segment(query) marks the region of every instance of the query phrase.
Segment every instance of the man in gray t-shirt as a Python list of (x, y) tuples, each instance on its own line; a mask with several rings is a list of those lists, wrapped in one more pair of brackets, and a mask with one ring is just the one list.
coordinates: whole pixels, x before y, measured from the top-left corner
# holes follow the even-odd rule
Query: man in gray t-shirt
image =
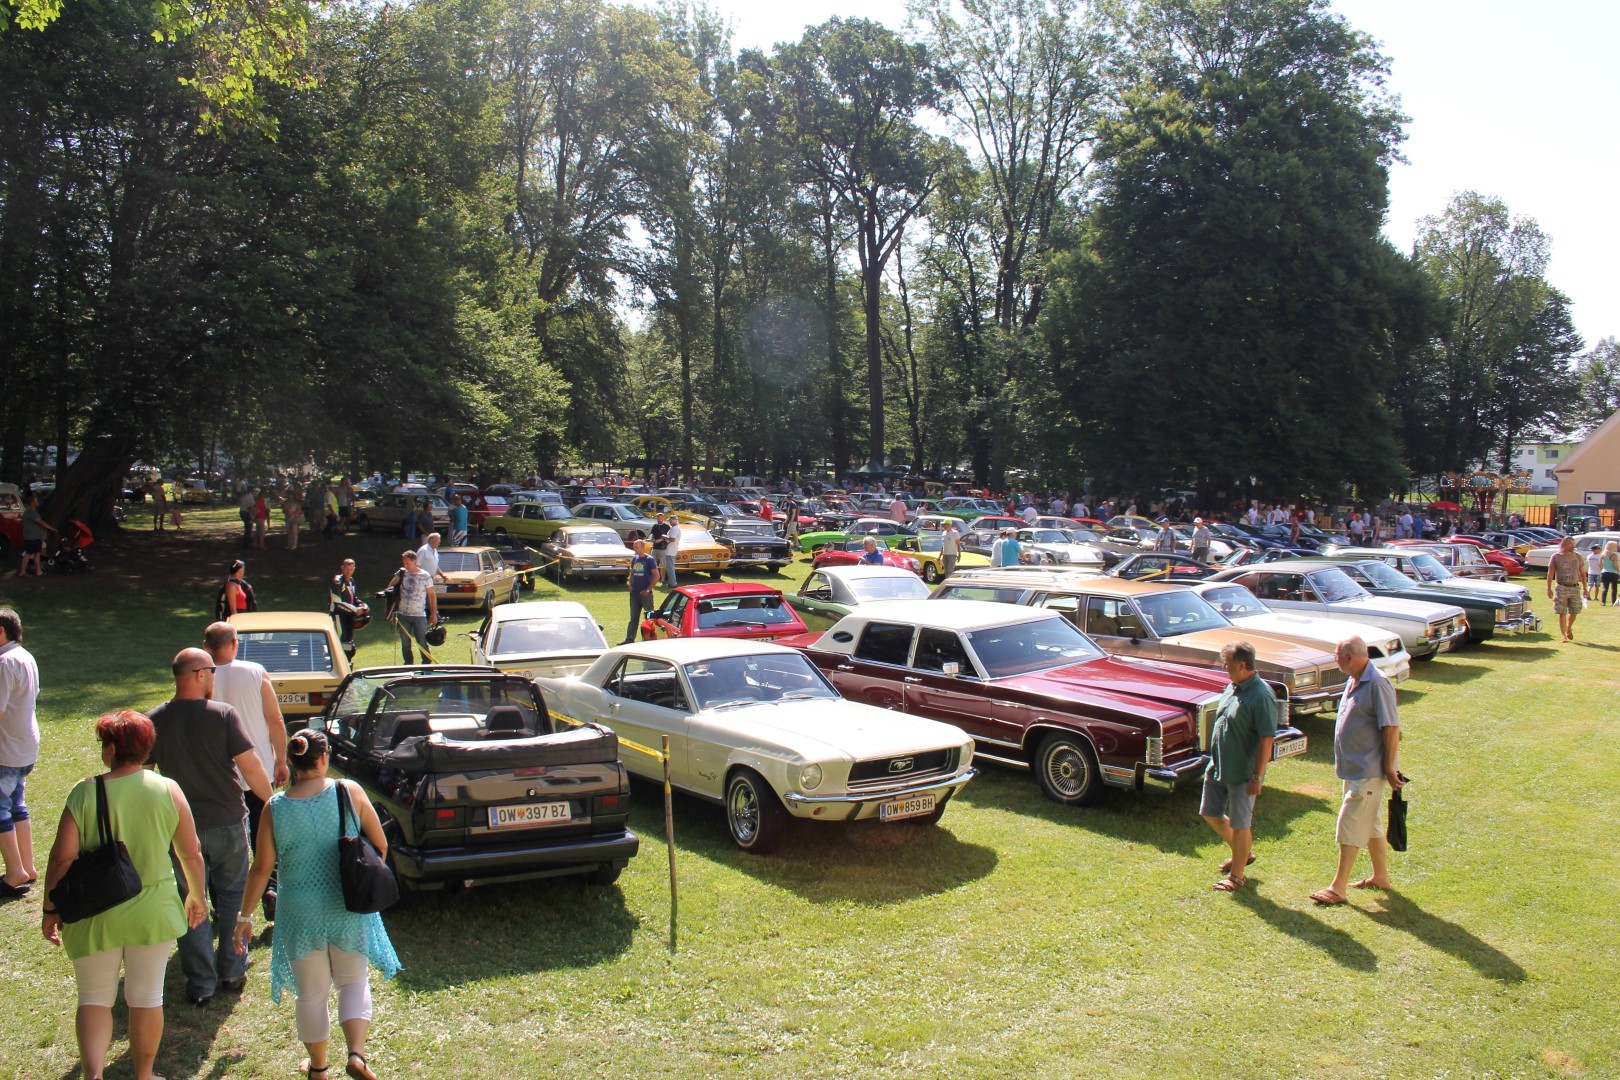
[[(202, 649), (182, 649), (172, 666), (176, 686), (174, 698), (149, 712), (157, 737), (148, 763), (179, 785), (191, 808), (205, 864), (205, 877), (214, 912), (227, 919), (239, 912), (249, 865), (250, 846), (245, 820), (248, 812), (236, 780), (238, 772), (254, 794), (267, 803), (272, 793), (269, 779), (239, 714), (229, 706), (209, 700), (214, 688), (214, 660)], [(219, 928), (216, 942), (214, 924), (206, 920), (179, 938), (179, 953), (186, 980), (188, 999), (195, 1005), (205, 1005), (217, 990), (240, 991), (245, 982), (246, 955), (234, 950), (234, 922)], [(185, 877), (177, 873), (183, 891)]]
[[(1387, 847), (1380, 815), (1385, 789), (1397, 790), (1405, 784), (1397, 768), (1399, 729), (1395, 688), (1371, 662), (1363, 639), (1353, 636), (1338, 644), (1337, 664), (1349, 677), (1339, 705), (1334, 735), (1336, 774), (1344, 786), (1336, 830), (1340, 853), (1337, 872), (1331, 885), (1310, 895), (1319, 905), (1345, 904), (1349, 887), (1388, 890), (1391, 886), (1387, 868)], [(1367, 847), (1373, 874), (1352, 884), (1348, 880), (1362, 847)]]

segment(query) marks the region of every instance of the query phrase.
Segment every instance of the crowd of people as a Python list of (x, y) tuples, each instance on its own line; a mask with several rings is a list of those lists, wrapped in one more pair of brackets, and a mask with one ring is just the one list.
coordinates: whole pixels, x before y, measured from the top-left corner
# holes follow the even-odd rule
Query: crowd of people
[[(183, 648), (172, 661), (173, 695), (146, 714), (126, 709), (100, 717), (94, 726), (104, 772), (76, 784), (68, 794), (42, 878), (35, 865), (26, 787), (40, 754), (38, 662), (23, 646), (21, 618), (10, 608), (0, 608), (0, 857), (5, 862), (0, 899), (23, 898), (38, 884), (42, 889), (41, 934), (64, 951), (73, 964), (77, 989), (75, 1027), (83, 1076), (97, 1080), (104, 1074), (114, 1031), (113, 1008), (121, 980), (128, 1014), (129, 1055), (137, 1080), (152, 1078), (164, 1028), (164, 979), (170, 957), (178, 950), (187, 1001), (207, 1009), (218, 995), (244, 993), (258, 905), (274, 923), (270, 944), (270, 994), (277, 1002), (287, 987), (295, 994), (296, 1035), (308, 1052), (300, 1071), (317, 1080), (329, 1075), (330, 991), (335, 985), (349, 1077), (376, 1080), (365, 1050), (372, 1012), (368, 971), (373, 966), (390, 978), (401, 966), (379, 916), (346, 910), (338, 874), (337, 787), (341, 785), (354, 812), (342, 821), (341, 835), (364, 834), (382, 854), (388, 846), (375, 810), (360, 785), (327, 777), (328, 748), (320, 732), (300, 732), (289, 739), (272, 684), (264, 667), (238, 658), (236, 630), (221, 620), (205, 628), (202, 648)], [(135, 894), (101, 912), (66, 922), (53, 897), (81, 854), (120, 841), (139, 880)]]

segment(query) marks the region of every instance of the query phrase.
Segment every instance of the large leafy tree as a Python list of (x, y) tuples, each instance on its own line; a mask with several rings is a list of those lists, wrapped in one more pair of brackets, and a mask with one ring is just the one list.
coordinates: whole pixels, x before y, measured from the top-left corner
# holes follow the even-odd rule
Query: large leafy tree
[(918, 118), (939, 103), (939, 86), (925, 46), (907, 43), (889, 29), (869, 20), (835, 18), (807, 30), (801, 41), (784, 46), (776, 56), (778, 124), (796, 152), (809, 179), (833, 194), (840, 214), (853, 230), (860, 271), (866, 347), (870, 461), (880, 464), (886, 453), (882, 327), (883, 274), (909, 223), (920, 214), (945, 157), (938, 139), (926, 133)]
[(1570, 385), (1566, 386), (1559, 409), (1559, 425), (1567, 434), (1580, 435), (1589, 432), (1620, 409), (1620, 341), (1613, 337), (1605, 337), (1578, 359), (1572, 367)]
[(1157, 0), (1124, 6), (1118, 26), (1142, 64), (1118, 114), (1101, 127), (1098, 203), (1085, 229), (1060, 264), (1061, 300), (1049, 308), (1053, 364), (1061, 411), (1051, 418), (1095, 476), (1130, 489), (1189, 482), (1207, 499), (1254, 479), (1262, 492), (1281, 497), (1337, 491), (1346, 480), (1366, 493), (1386, 491), (1399, 480), (1399, 453), (1384, 392), (1391, 379), (1386, 339), (1407, 266), (1380, 236), (1387, 195), (1386, 167), (1400, 136), (1401, 119), (1382, 90), (1383, 61), (1367, 38), (1311, 0)]

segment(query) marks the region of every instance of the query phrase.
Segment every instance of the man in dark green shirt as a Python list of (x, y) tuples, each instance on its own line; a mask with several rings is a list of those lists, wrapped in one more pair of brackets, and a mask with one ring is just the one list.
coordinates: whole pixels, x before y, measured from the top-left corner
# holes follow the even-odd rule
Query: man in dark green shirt
[(1277, 704), (1269, 687), (1255, 673), (1255, 648), (1247, 642), (1235, 642), (1222, 649), (1222, 659), (1232, 683), (1221, 697), (1210, 739), (1211, 760), (1205, 774), (1200, 813), (1218, 835), (1230, 846), (1231, 856), (1220, 866), (1226, 875), (1213, 885), (1217, 891), (1232, 892), (1246, 884), (1245, 867), (1252, 862), (1252, 820), (1254, 805), (1271, 758), (1277, 723)]

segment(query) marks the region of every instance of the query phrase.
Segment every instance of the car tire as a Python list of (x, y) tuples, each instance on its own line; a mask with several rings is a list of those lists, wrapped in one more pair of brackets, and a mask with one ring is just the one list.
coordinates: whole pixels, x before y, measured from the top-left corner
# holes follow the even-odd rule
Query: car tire
[(1102, 783), (1099, 765), (1089, 742), (1079, 735), (1059, 732), (1047, 735), (1039, 744), (1035, 756), (1035, 771), (1043, 791), (1052, 800), (1065, 805), (1095, 805), (1102, 796)]
[(358, 526), (362, 532), (369, 533), (373, 530), (372, 524), (367, 514), (361, 513), (356, 520)]
[(938, 584), (940, 577), (937, 564), (930, 562), (924, 564), (922, 575), (923, 580), (930, 585)]
[(951, 799), (951, 795), (946, 795), (937, 801), (935, 809), (927, 814), (910, 819), (907, 823), (922, 827), (933, 827), (939, 824)]
[(730, 776), (726, 787), (725, 808), (728, 830), (739, 849), (751, 854), (768, 854), (779, 845), (787, 824), (787, 814), (773, 790), (759, 774), (749, 769), (739, 769)]
[(492, 535), (500, 542), (504, 543), (507, 536), (507, 533), (504, 527), (497, 527), (492, 530)]
[(522, 585), (522, 577), (514, 577), (508, 599), (507, 603), (515, 603), (519, 602)]
[(571, 564), (567, 559), (559, 557), (556, 563), (557, 581), (560, 586), (563, 583), (565, 578), (571, 573)]
[(492, 612), (495, 605), (495, 600), (493, 590), (485, 593), (483, 600), (478, 609), (480, 614), (486, 617)]
[(614, 863), (602, 863), (596, 869), (585, 876), (586, 883), (595, 886), (610, 886), (616, 883), (622, 872), (624, 866)]

